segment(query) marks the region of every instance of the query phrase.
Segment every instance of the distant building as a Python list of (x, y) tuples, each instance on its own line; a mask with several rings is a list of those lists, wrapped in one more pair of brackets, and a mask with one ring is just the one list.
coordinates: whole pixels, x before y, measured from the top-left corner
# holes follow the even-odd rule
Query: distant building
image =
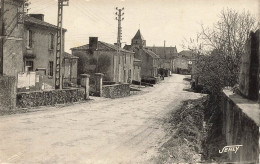
[(192, 69), (192, 64), (194, 60), (194, 53), (193, 55), (192, 51), (186, 50), (182, 50), (184, 51), (179, 52), (177, 58), (174, 59), (174, 72), (178, 73), (185, 74), (191, 73)]
[(159, 64), (160, 57), (152, 51), (147, 48), (146, 47), (146, 40), (144, 40), (144, 38), (141, 33), (139, 29), (131, 41), (131, 45), (127, 45), (123, 48), (135, 52), (135, 58), (141, 61), (141, 78), (150, 77), (154, 77), (158, 75), (158, 71), (160, 63)]
[(79, 57), (78, 72), (79, 75), (85, 73), (91, 74), (98, 73), (104, 73), (104, 81), (113, 81), (118, 83), (122, 83), (131, 82), (133, 78), (134, 62), (134, 52), (128, 51), (119, 47), (115, 45), (106, 43), (101, 41), (98, 41), (98, 37), (89, 37), (89, 44), (77, 47), (71, 48), (72, 52), (72, 55)]
[(193, 59), (195, 57), (193, 52), (190, 50), (184, 50), (178, 53), (179, 58), (180, 57), (184, 57), (188, 59)]
[(142, 49), (140, 48), (146, 47), (146, 40), (144, 40), (144, 38), (141, 33), (140, 30), (140, 28), (132, 39), (131, 42), (131, 48), (137, 48)]
[(174, 65), (172, 64), (174, 64), (173, 60), (178, 56), (178, 54), (176, 46), (174, 47), (160, 47), (155, 46), (151, 47), (146, 47), (155, 53), (161, 58), (160, 61), (160, 67), (165, 69), (168, 70), (173, 71), (174, 69)]

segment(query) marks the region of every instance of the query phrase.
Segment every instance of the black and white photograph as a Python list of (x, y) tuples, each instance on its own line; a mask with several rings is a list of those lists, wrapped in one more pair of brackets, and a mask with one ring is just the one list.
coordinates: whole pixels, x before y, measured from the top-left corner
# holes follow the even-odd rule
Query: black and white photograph
[(183, 164), (187, 163), (226, 164), (260, 164), (260, 0), (254, 0), (0, 0), (0, 164)]

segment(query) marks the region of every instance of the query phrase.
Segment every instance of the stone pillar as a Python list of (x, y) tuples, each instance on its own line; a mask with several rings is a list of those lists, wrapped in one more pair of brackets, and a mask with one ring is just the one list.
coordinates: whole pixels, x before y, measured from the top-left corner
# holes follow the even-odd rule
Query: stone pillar
[(96, 85), (96, 91), (98, 96), (102, 97), (102, 93), (103, 79), (104, 74), (100, 73), (95, 73)]
[(0, 113), (9, 113), (13, 110), (15, 110), (16, 106), (16, 96), (17, 92), (16, 87), (16, 78), (12, 76), (0, 76)]
[(88, 100), (89, 98), (89, 81), (90, 75), (88, 74), (81, 74), (80, 76), (84, 79), (85, 85), (85, 100)]
[(258, 100), (259, 92), (259, 71), (260, 65), (259, 61), (260, 55), (259, 51), (260, 47), (259, 34), (260, 36), (260, 29), (255, 32), (251, 32), (250, 37), (247, 43), (246, 44), (246, 50), (245, 54), (242, 55), (242, 62), (240, 71), (239, 88), (239, 89), (242, 94), (242, 95), (251, 100)]

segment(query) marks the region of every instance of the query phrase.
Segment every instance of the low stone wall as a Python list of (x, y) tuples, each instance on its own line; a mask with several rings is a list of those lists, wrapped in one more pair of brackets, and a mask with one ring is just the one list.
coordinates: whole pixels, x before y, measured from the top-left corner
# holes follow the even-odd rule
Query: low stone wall
[(116, 98), (125, 97), (130, 95), (130, 84), (116, 84), (114, 85), (104, 85), (102, 88), (102, 97), (111, 98)]
[(51, 105), (68, 103), (77, 102), (85, 99), (84, 98), (85, 93), (84, 89), (64, 89), (62, 90), (40, 91), (30, 92), (22, 92), (17, 94), (17, 100), (16, 104), (18, 108), (27, 108), (41, 106), (46, 106)]
[(230, 162), (240, 162), (245, 163), (249, 162), (254, 163), (259, 163), (259, 127), (260, 123), (259, 116), (260, 112), (259, 111), (259, 104), (255, 101), (251, 101), (240, 96), (240, 95), (236, 94), (229, 90), (224, 90), (222, 105), (223, 119), (223, 134), (225, 134), (226, 138), (227, 145), (242, 145), (236, 153), (232, 152), (227, 152)]
[(4, 76), (0, 76), (0, 113), (4, 113), (9, 112), (15, 108), (16, 104), (16, 82), (15, 77)]

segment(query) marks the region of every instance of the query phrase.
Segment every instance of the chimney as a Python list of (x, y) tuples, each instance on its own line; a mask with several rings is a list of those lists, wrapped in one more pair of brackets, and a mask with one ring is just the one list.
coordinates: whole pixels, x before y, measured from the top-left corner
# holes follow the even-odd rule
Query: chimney
[(35, 18), (39, 20), (44, 21), (44, 14), (29, 14), (29, 16)]
[(97, 48), (98, 44), (98, 37), (89, 37), (89, 49), (93, 51), (97, 50), (98, 46)]

